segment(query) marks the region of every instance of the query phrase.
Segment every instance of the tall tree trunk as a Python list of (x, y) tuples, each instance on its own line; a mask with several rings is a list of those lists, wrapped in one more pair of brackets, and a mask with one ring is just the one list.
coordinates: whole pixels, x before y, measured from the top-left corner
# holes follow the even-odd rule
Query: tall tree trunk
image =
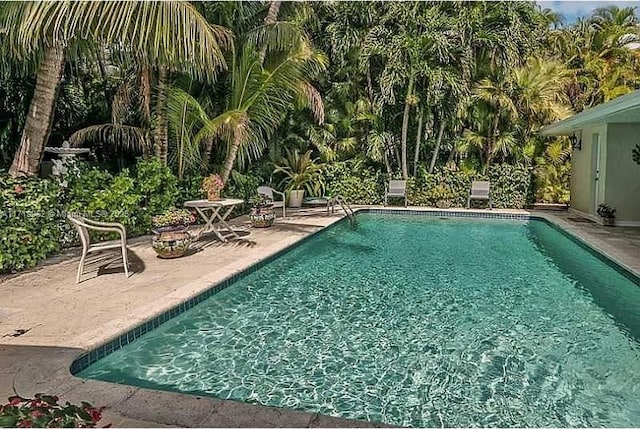
[(413, 174), (414, 178), (417, 174), (417, 171), (419, 159), (421, 139), (422, 139), (424, 113), (420, 110), (418, 110), (418, 124), (416, 142), (414, 157)]
[[(436, 161), (438, 156), (443, 134), (445, 127), (446, 122), (441, 118), (440, 128), (439, 129), (435, 148), (432, 157), (429, 169), (429, 173), (432, 173), (434, 169)], [(452, 149), (452, 153), (454, 152)]]
[(401, 140), (401, 165), (403, 177), (405, 180), (408, 179), (407, 152), (407, 141), (408, 127), (409, 117), (411, 106), (410, 101), (410, 97), (413, 93), (414, 79), (412, 75), (409, 80), (405, 102), (403, 117)]
[(221, 178), (224, 184), (226, 185), (231, 173), (239, 148), (241, 144), (241, 133), (237, 130), (235, 130), (232, 144), (224, 163)]
[[(277, 18), (281, 4), (281, 1), (272, 1), (269, 8), (267, 15), (265, 19), (265, 25), (271, 25), (277, 22)], [(259, 53), (259, 60), (260, 64), (263, 64), (266, 56), (266, 51), (267, 47), (264, 43)]]
[(166, 108), (166, 92), (167, 70), (163, 67), (159, 67), (158, 84), (158, 91), (156, 103), (156, 121), (154, 141), (155, 147), (155, 154), (157, 158), (163, 165), (167, 165), (168, 145), (168, 124)]
[(455, 146), (453, 146), (449, 154), (446, 164), (449, 164), (454, 161), (455, 156), (456, 152), (456, 150)]
[(205, 151), (203, 159), (203, 169), (207, 169), (205, 168), (208, 167), (210, 161), (213, 148), (214, 144), (214, 138), (212, 137), (207, 137), (205, 140)]
[(59, 46), (54, 46), (46, 49), (43, 60), (40, 64), (36, 81), (36, 85), (26, 119), (20, 145), (14, 157), (9, 173), (12, 177), (25, 176), (36, 176), (39, 171), (39, 167), (52, 127), (55, 110), (55, 104), (57, 99), (65, 61), (63, 48)]
[(383, 153), (383, 157), (385, 165), (385, 169), (386, 167), (388, 177), (391, 178), (392, 174), (392, 171), (391, 166), (389, 161), (388, 152), (387, 148), (386, 147)]

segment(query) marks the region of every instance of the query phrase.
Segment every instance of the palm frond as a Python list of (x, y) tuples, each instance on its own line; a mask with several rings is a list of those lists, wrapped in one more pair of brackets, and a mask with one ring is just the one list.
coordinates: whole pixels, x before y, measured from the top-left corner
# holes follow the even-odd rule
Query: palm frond
[(143, 153), (145, 149), (149, 148), (149, 142), (144, 132), (141, 128), (127, 125), (111, 124), (101, 124), (87, 127), (77, 131), (70, 136), (69, 142), (72, 147), (80, 147), (87, 144), (97, 144), (101, 143), (123, 151), (129, 151), (137, 153)]

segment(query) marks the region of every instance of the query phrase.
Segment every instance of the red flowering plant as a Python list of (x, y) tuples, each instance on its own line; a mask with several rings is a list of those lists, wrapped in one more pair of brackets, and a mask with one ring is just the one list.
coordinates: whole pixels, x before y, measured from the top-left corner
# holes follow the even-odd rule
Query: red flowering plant
[(21, 427), (25, 428), (36, 427), (48, 428), (63, 427), (93, 428), (102, 417), (102, 408), (96, 408), (84, 401), (79, 405), (73, 405), (68, 402), (63, 406), (58, 403), (59, 397), (37, 393), (33, 399), (23, 398), (19, 396), (8, 397), (9, 403), (0, 405), (0, 427)]

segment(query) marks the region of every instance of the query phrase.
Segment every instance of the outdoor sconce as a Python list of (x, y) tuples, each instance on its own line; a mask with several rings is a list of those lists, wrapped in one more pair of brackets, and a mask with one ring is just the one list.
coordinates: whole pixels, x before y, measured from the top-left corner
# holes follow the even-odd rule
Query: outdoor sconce
[(580, 137), (576, 136), (576, 135), (574, 132), (573, 134), (569, 136), (569, 138), (571, 145), (573, 149), (581, 150), (581, 144), (582, 142)]

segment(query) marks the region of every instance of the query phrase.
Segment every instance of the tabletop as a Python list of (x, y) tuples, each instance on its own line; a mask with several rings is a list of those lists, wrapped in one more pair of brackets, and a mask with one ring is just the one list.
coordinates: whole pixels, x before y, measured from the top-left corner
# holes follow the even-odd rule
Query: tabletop
[(184, 204), (185, 207), (196, 207), (200, 208), (228, 206), (243, 204), (245, 200), (238, 199), (224, 198), (219, 200), (213, 201), (204, 199), (202, 200), (196, 200), (186, 201)]

